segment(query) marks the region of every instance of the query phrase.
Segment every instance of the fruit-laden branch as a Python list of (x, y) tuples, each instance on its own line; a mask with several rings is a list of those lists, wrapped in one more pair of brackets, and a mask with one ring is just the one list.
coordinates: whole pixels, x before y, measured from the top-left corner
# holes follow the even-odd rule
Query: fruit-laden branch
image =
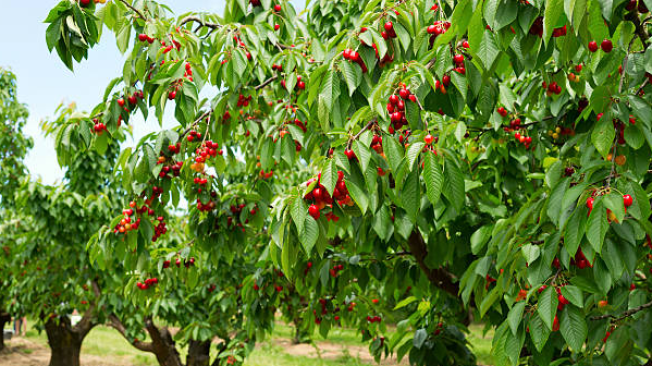
[(610, 314), (601, 315), (601, 316), (592, 317), (591, 320), (600, 320), (609, 318), (613, 319), (612, 322), (616, 322), (620, 321), (637, 313), (648, 308), (652, 307), (652, 301), (634, 308), (628, 310), (618, 316)]
[(431, 284), (445, 291), (454, 297), (457, 297), (459, 293), (459, 284), (455, 281), (455, 276), (446, 270), (441, 268), (437, 269), (430, 269), (424, 261), (428, 254), (427, 246), (423, 238), (417, 228), (411, 234), (407, 241), (410, 251), (415, 259), (420, 268), (426, 275)]
[(141, 18), (144, 20), (146, 20), (146, 17), (137, 9), (130, 4), (125, 0), (120, 0), (120, 1), (133, 11)]
[(204, 113), (198, 118), (183, 132), (179, 138), (180, 142), (191, 130), (195, 128), (198, 123), (202, 121), (205, 117), (207, 117), (211, 115), (213, 111), (210, 109)]
[[(127, 338), (126, 329), (118, 317), (113, 314), (112, 313), (109, 317), (110, 322), (110, 326), (117, 330), (126, 340)], [(132, 343), (133, 346), (138, 349), (145, 352), (154, 353), (154, 348), (152, 342), (143, 342), (135, 339)]]

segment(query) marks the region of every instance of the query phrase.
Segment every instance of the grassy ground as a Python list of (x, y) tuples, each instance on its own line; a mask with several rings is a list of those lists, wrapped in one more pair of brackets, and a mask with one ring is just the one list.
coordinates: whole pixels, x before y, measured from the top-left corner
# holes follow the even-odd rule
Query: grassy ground
[[(290, 346), (289, 342), (293, 334), (293, 328), (280, 323), (271, 338), (259, 345), (246, 361), (245, 366), (339, 366), (343, 365), (366, 366), (375, 364), (366, 354), (366, 345), (359, 342), (359, 337), (354, 330), (346, 329), (335, 329), (329, 335), (328, 340), (323, 340), (320, 335), (315, 335), (315, 343), (326, 355), (322, 358), (316, 358), (317, 352), (313, 345)], [(87, 337), (83, 345), (82, 354), (99, 357), (116, 364), (134, 366), (157, 366), (154, 356), (136, 350), (113, 329), (106, 327), (95, 327)], [(483, 335), (483, 327), (479, 325), (471, 325), (469, 339), (477, 356), (479, 365), (491, 365), (492, 361), (490, 355), (492, 332)], [(27, 339), (43, 347), (39, 350), (27, 349), (22, 350), (26, 353), (47, 351), (47, 339), (44, 333), (39, 334), (35, 329), (29, 328), (27, 334)], [(396, 362), (386, 361), (382, 365), (396, 365)], [(185, 359), (185, 350), (181, 350), (182, 355)], [(359, 356), (364, 353), (363, 357)]]

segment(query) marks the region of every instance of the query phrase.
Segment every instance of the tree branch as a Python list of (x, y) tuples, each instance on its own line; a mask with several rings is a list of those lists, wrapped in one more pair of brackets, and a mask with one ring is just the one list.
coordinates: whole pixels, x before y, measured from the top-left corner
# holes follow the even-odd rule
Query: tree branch
[(180, 21), (179, 27), (183, 26), (188, 23), (193, 22), (199, 23), (200, 26), (195, 30), (195, 31), (201, 28), (201, 27), (205, 27), (213, 29), (217, 29), (221, 27), (222, 27), (222, 25), (214, 23), (205, 22), (200, 18), (196, 16), (188, 16), (184, 18)]
[(407, 241), (410, 251), (421, 269), (426, 275), (431, 284), (443, 290), (456, 298), (459, 293), (459, 284), (453, 280), (455, 280), (455, 276), (443, 268), (435, 269), (429, 268), (425, 262), (428, 253), (426, 244), (417, 228), (411, 234)]
[(652, 301), (647, 303), (631, 309), (626, 311), (619, 316), (616, 316), (611, 314), (607, 314), (590, 318), (592, 320), (598, 320), (610, 318), (613, 319), (612, 322), (617, 322), (633, 315), (645, 309), (652, 307)]
[(94, 315), (97, 304), (100, 298), (101, 294), (99, 287), (96, 281), (92, 281), (91, 285), (96, 299), (90, 301), (90, 305), (84, 314), (82, 318), (72, 329), (73, 332), (80, 334), (82, 338), (86, 336), (90, 330), (97, 325), (93, 320)]
[(358, 139), (361, 135), (365, 131), (370, 128), (377, 122), (377, 118), (375, 118), (370, 121), (355, 135), (350, 139), (348, 143), (347, 148), (350, 149), (351, 147), (352, 142)]
[(138, 15), (138, 16), (144, 20), (148, 19), (137, 9), (130, 4), (125, 0), (119, 0)]
[[(117, 330), (126, 340), (127, 338), (126, 329), (120, 320), (116, 315), (112, 314), (109, 317), (110, 322), (110, 326)], [(154, 349), (153, 344), (149, 342), (145, 342), (134, 340), (131, 344), (136, 348), (140, 350), (145, 352), (154, 353)]]
[(274, 75), (266, 80), (261, 84), (253, 88), (257, 91), (267, 86), (272, 83), (272, 82), (278, 78), (278, 75)]

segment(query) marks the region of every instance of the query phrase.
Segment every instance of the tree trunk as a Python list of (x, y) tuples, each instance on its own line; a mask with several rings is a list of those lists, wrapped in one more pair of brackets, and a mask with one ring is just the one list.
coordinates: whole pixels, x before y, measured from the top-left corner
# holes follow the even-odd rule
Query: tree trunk
[(82, 335), (73, 331), (70, 324), (70, 320), (66, 317), (61, 317), (58, 325), (54, 319), (50, 319), (45, 323), (45, 328), (51, 352), (51, 356), (49, 366), (80, 366), (80, 352), (83, 339)]
[(181, 359), (176, 347), (176, 344), (172, 338), (172, 336), (168, 329), (164, 327), (160, 329), (156, 327), (151, 319), (146, 320), (146, 329), (151, 337), (155, 355), (160, 366), (183, 366)]
[(2, 331), (2, 334), (0, 334), (0, 351), (4, 350), (5, 346), (4, 341), (4, 327), (6, 323), (10, 322), (11, 318), (9, 314), (4, 312), (0, 311), (0, 331)]
[(188, 353), (186, 361), (186, 366), (209, 366), (210, 360), (210, 350), (211, 342), (209, 341), (200, 342), (200, 341), (191, 340), (189, 344)]
[(295, 344), (308, 343), (304, 340), (307, 336), (306, 332), (303, 332), (300, 327), (300, 323), (301, 323), (299, 318), (297, 318), (293, 320), (293, 321), (295, 332), (292, 343)]

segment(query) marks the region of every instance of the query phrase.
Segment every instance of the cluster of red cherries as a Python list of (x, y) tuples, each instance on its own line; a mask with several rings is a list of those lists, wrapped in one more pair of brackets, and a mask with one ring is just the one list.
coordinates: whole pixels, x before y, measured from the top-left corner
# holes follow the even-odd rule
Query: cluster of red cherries
[(387, 107), (392, 125), (391, 135), (396, 129), (396, 131), (400, 130), (403, 126), (407, 126), (408, 124), (405, 113), (406, 103), (408, 101), (416, 102), (417, 100), (415, 95), (413, 94), (402, 84), (397, 95), (392, 93), (388, 99)]
[(156, 278), (148, 278), (150, 279), (146, 279), (144, 283), (138, 282), (136, 283), (137, 287), (141, 290), (147, 290), (157, 284), (158, 284), (158, 279)]
[(549, 84), (548, 84), (544, 81), (542, 84), (543, 89), (546, 90), (546, 95), (549, 97), (553, 95), (553, 94), (557, 95), (561, 94), (562, 90), (561, 86), (556, 82), (554, 81)]
[[(337, 201), (340, 206), (346, 205), (351, 206), (354, 204), (350, 196), (344, 180), (344, 173), (341, 171), (337, 171), (338, 178), (332, 197), (328, 192), (326, 188), (320, 183), (321, 175), (320, 172), (317, 178), (312, 178), (305, 184), (309, 186), (315, 182), (317, 183), (311, 192), (307, 193), (304, 197), (304, 200), (313, 202), (308, 209), (308, 214), (316, 220), (320, 219), (321, 211), (328, 205), (332, 207), (333, 202)], [(327, 219), (336, 221), (339, 219), (332, 212)]]
[(94, 125), (93, 128), (93, 132), (99, 134), (97, 135), (102, 135), (106, 129), (107, 129), (105, 124), (101, 122), (100, 122), (98, 118), (94, 118), (93, 121)]
[[(183, 263), (186, 268), (189, 268), (195, 264), (195, 258), (192, 257), (186, 260), (184, 259)], [(180, 257), (177, 257), (175, 261), (175, 265), (177, 268), (181, 268), (182, 261)], [(169, 260), (165, 260), (163, 264), (163, 268), (166, 269), (170, 267), (171, 265), (171, 261)]]
[(343, 57), (345, 60), (357, 63), (361, 68), (363, 73), (366, 73), (368, 70), (366, 65), (360, 56), (360, 54), (356, 51), (352, 49), (345, 49), (343, 52)]

